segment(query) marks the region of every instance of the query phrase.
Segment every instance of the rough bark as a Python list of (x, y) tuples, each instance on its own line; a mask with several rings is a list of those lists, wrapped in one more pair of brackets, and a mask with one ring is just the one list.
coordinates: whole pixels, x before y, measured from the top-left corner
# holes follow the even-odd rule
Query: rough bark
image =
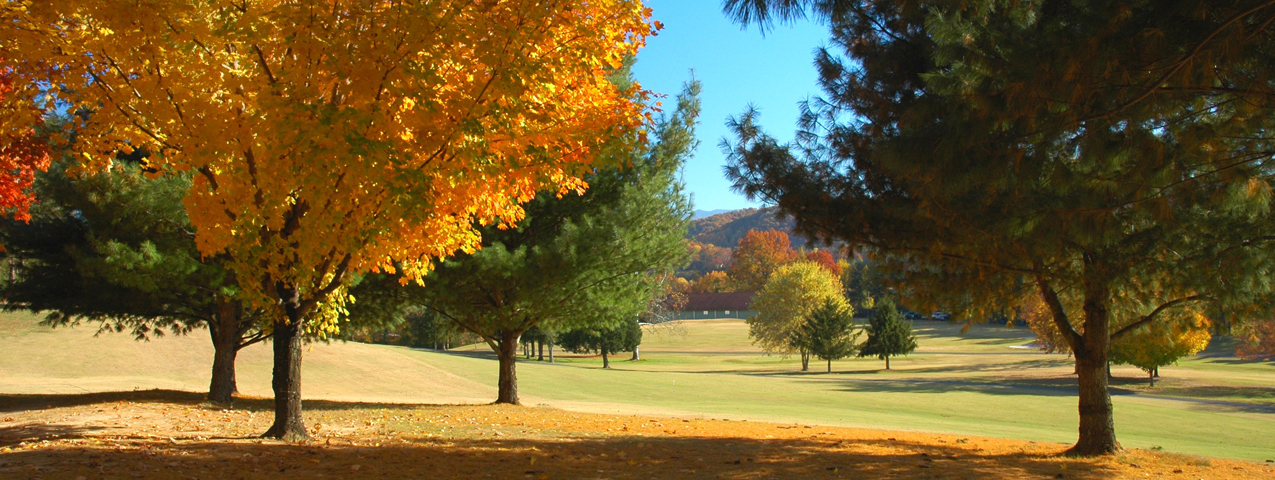
[(554, 353), (553, 349), (554, 345), (551, 341), (551, 343), (549, 343), (549, 363), (555, 363)]
[(604, 346), (600, 349), (603, 361), (603, 369), (609, 369), (610, 367), (609, 358), (608, 353), (609, 355), (608, 349)]
[(802, 350), (800, 353), (802, 367), (801, 371), (805, 372), (809, 370), (809, 356), (806, 351)]
[(827, 373), (831, 373), (831, 361), (830, 358), (827, 362)]
[(520, 332), (508, 331), (501, 331), (498, 345), (499, 371), (499, 383), (497, 404), (507, 404), (520, 405), (520, 400), (518, 395), (516, 369), (517, 349), (519, 342)]
[(238, 393), (235, 369), (235, 365), (238, 348), (238, 338), (234, 338), (228, 342), (216, 337), (225, 336), (213, 334), (214, 352), (214, 359), (212, 369), (212, 375), (209, 389), (208, 400), (218, 404), (229, 404), (233, 402), (233, 395)]
[(1108, 378), (1110, 338), (1110, 312), (1109, 308), (1110, 288), (1101, 276), (1092, 274), (1085, 278), (1083, 312), (1085, 318), (1082, 339), (1075, 351), (1078, 371), (1080, 424), (1078, 442), (1066, 453), (1070, 455), (1091, 456), (1110, 454), (1120, 450), (1120, 446), (1116, 440), (1114, 427), (1113, 408), (1109, 390)]
[(300, 441), (309, 439), (302, 417), (301, 386), (301, 370), (304, 324), (304, 313), (300, 305), (298, 292), (293, 290), (287, 294), (281, 296), (284, 300), (284, 310), (288, 318), (288, 322), (275, 322), (273, 329), (273, 346), (274, 360), (272, 384), (275, 398), (275, 417), (274, 424), (262, 437), (267, 438), (276, 438), (288, 441)]
[(230, 404), (233, 400), (233, 395), (238, 393), (235, 366), (236, 358), (242, 339), (241, 324), (241, 312), (236, 302), (220, 299), (218, 303), (218, 315), (209, 325), (209, 331), (214, 347), (214, 359), (208, 397), (209, 401), (220, 404)]
[(890, 370), (890, 359), (888, 355), (885, 358), (885, 368), (886, 370)]
[(545, 346), (543, 341), (538, 342), (538, 356), (537, 361), (544, 361), (545, 357)]

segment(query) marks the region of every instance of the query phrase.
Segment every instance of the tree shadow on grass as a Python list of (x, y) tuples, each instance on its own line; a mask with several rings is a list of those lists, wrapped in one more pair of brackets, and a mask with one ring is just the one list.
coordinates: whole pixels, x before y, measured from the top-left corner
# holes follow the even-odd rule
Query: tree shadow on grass
[(1076, 396), (1078, 391), (1073, 380), (1069, 385), (1047, 379), (1043, 380), (1017, 380), (1011, 383), (1000, 381), (926, 380), (916, 379), (856, 379), (846, 381), (836, 387), (844, 391), (859, 392), (926, 393), (938, 394), (959, 391), (995, 395)]
[(635, 479), (763, 479), (908, 478), (925, 479), (1114, 478), (1117, 472), (1099, 462), (1057, 458), (1048, 453), (985, 454), (976, 444), (941, 446), (885, 440), (840, 440), (822, 437), (771, 439), (702, 437), (646, 437), (626, 436), (489, 439), (444, 439), (406, 436), (386, 445), (372, 447), (347, 445), (260, 443), (252, 441), (163, 441), (142, 437), (116, 439), (111, 446), (66, 445), (0, 454), (0, 478), (95, 478), (158, 479), (181, 478), (213, 479), (320, 478), (369, 479), (374, 478)]
[(53, 424), (26, 424), (6, 427), (0, 427), (0, 448), (13, 446), (23, 443), (37, 442), (43, 440), (84, 438), (90, 435), (103, 433), (106, 429), (102, 427), (89, 427)]
[[(156, 389), (152, 390), (103, 392), (78, 394), (0, 394), (0, 412), (12, 412), (119, 402), (202, 404), (212, 409), (219, 409), (229, 407), (206, 402), (206, 393), (171, 390)], [(304, 410), (324, 411), (355, 410), (381, 408), (409, 408), (433, 405), (431, 404), (356, 402), (333, 401), (317, 399), (304, 399), (303, 404)], [(236, 397), (232, 407), (239, 410), (258, 411), (272, 411), (274, 407), (273, 398)]]

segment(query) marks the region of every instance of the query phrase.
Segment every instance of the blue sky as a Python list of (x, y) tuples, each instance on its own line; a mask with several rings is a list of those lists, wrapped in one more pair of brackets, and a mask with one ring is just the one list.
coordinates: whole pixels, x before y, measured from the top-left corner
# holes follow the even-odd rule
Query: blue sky
[(750, 103), (760, 108), (762, 124), (768, 133), (785, 142), (792, 139), (799, 101), (819, 93), (813, 61), (813, 49), (827, 43), (825, 27), (809, 22), (778, 26), (763, 36), (754, 25), (745, 31), (722, 15), (720, 0), (647, 0), (646, 4), (653, 9), (653, 17), (664, 24), (664, 29), (648, 40), (647, 46), (639, 53), (634, 75), (645, 88), (674, 98), (693, 71), (703, 86), (701, 115), (697, 133), (700, 143), (693, 157), (685, 167), (684, 180), (699, 210), (732, 209), (760, 206), (730, 191), (730, 185), (721, 172), (726, 160), (718, 147), (719, 140), (726, 135), (725, 121), (728, 116), (740, 114)]

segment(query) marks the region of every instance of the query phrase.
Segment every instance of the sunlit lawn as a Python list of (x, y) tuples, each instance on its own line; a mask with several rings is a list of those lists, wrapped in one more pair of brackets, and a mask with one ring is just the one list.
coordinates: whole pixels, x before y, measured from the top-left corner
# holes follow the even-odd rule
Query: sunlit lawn
[[(603, 413), (653, 414), (791, 422), (978, 435), (1062, 443), (1074, 442), (1077, 420), (1075, 390), (1070, 359), (1018, 347), (1031, 342), (1028, 330), (982, 325), (961, 336), (960, 326), (928, 321), (916, 322), (921, 348), (912, 355), (893, 359), (891, 372), (876, 358), (835, 361), (830, 375), (822, 361), (813, 361), (810, 372), (800, 372), (797, 357), (766, 356), (749, 343), (746, 325), (740, 319), (661, 325), (645, 333), (641, 362), (632, 362), (627, 352), (614, 355), (611, 370), (602, 371), (600, 357), (557, 353), (558, 364), (523, 359), (518, 369), (524, 403)], [(1141, 371), (1126, 367), (1114, 368), (1117, 434), (1124, 446), (1264, 461), (1275, 447), (1275, 364), (1239, 361), (1230, 356), (1205, 356), (1163, 369), (1159, 387), (1148, 389)], [(0, 393), (69, 393), (160, 388), (191, 391), (206, 389), (212, 347), (204, 334), (138, 343), (121, 333), (93, 337), (91, 328), (51, 331), (34, 325), (34, 316), (10, 315), (0, 322)], [(305, 354), (303, 391), (307, 399), (409, 403), (479, 403), (494, 400), (497, 368), (488, 350), (476, 346), (447, 353), (378, 345), (338, 343), (313, 345)], [(239, 361), (240, 390), (248, 396), (269, 397), (270, 358), (268, 345), (246, 348)], [(1223, 355), (1225, 344), (1205, 354)]]

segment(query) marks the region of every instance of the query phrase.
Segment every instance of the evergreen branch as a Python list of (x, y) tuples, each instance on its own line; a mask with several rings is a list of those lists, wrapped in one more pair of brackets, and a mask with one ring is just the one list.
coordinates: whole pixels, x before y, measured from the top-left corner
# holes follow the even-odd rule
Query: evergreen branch
[(499, 351), (498, 341), (493, 337), (483, 333), (477, 327), (465, 322), (441, 309), (438, 308), (431, 304), (424, 304), (425, 307), (445, 317), (450, 320), (455, 324), (483, 339), (494, 351)]
[(1227, 19), (1210, 33), (1192, 50), (1170, 66), (1169, 70), (1149, 85), (1143, 93), (1109, 111), (1067, 123), (1069, 125), (1078, 125), (1109, 116), (1132, 106), (1148, 98), (1161, 88), (1161, 86), (1180, 71), (1224, 30), (1245, 17), (1275, 5), (1275, 0), (1269, 0), (1242, 12), (1238, 13)]
[(272, 337), (273, 333), (266, 333), (263, 331), (259, 331), (248, 338), (242, 338), (239, 344), (235, 348), (236, 351), (260, 342)]

